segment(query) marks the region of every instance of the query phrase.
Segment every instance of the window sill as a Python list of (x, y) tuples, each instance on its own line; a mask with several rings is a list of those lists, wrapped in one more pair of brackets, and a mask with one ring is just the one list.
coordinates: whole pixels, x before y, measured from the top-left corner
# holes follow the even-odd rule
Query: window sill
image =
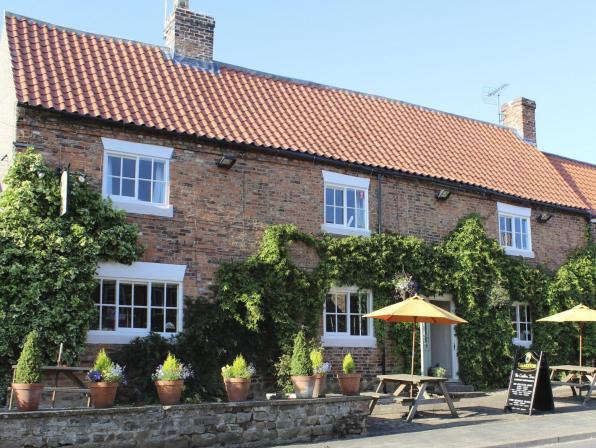
[[(112, 331), (90, 330), (87, 334), (87, 343), (92, 344), (129, 344), (134, 338), (141, 337), (149, 336), (149, 331), (145, 330), (132, 331), (128, 330), (126, 331), (120, 330)], [(156, 333), (165, 338), (176, 336), (179, 333)]]
[(525, 258), (534, 258), (535, 256), (534, 252), (530, 250), (525, 250), (508, 247), (504, 247), (505, 253), (506, 255), (515, 256), (521, 256)]
[(362, 236), (369, 237), (371, 234), (370, 230), (366, 229), (360, 229), (341, 226), (330, 224), (321, 224), (321, 230), (325, 233), (335, 234), (349, 236)]
[(376, 348), (376, 338), (373, 336), (353, 336), (347, 335), (343, 336), (329, 335), (324, 335), (321, 339), (322, 343), (324, 347), (363, 347)]
[(139, 214), (152, 215), (171, 218), (173, 217), (173, 205), (160, 205), (139, 201), (127, 201), (114, 197), (110, 197), (115, 208), (122, 209), (128, 213)]
[(518, 339), (514, 338), (512, 341), (512, 342), (514, 345), (526, 348), (530, 348), (532, 344), (532, 342), (530, 341), (522, 341)]

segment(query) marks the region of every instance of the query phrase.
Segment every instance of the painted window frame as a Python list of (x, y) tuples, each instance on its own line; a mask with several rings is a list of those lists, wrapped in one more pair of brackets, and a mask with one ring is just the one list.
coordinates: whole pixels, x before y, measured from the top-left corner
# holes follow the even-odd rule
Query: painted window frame
[[(322, 314), (323, 320), (323, 333), (321, 340), (324, 347), (368, 347), (372, 348), (376, 347), (376, 338), (374, 335), (374, 324), (371, 319), (367, 319), (368, 331), (368, 335), (350, 335), (350, 307), (348, 303), (346, 305), (346, 332), (327, 332), (326, 324), (326, 300), (323, 304)], [(326, 294), (354, 294), (363, 293), (367, 294), (367, 312), (373, 311), (373, 298), (372, 291), (360, 289), (354, 285), (349, 287), (332, 287)]]
[[(147, 336), (150, 332), (151, 324), (150, 320), (151, 308), (151, 288), (153, 283), (175, 284), (177, 288), (177, 315), (178, 327), (176, 332), (157, 332), (162, 336), (168, 338), (179, 334), (184, 325), (184, 287), (183, 282), (186, 269), (186, 265), (179, 265), (159, 263), (137, 262), (127, 265), (108, 262), (110, 263), (100, 263), (96, 272), (96, 279), (116, 280), (116, 295), (118, 296), (119, 282), (147, 285), (147, 328), (118, 328), (118, 310), (120, 306), (116, 297), (114, 305), (116, 309), (116, 330), (89, 330), (87, 336), (87, 343), (118, 344), (128, 343), (136, 337)], [(164, 310), (167, 309), (164, 296)]]
[[(528, 302), (512, 302), (510, 306), (515, 309), (515, 320), (510, 323), (515, 326), (515, 335), (512, 339), (512, 344), (523, 347), (528, 348), (532, 345), (533, 341), (533, 325), (531, 308)], [(520, 338), (521, 334), (521, 325), (523, 324), (530, 327), (529, 333), (530, 339), (526, 340)], [(526, 312), (526, 320), (522, 321), (520, 309), (521, 307), (525, 308)], [(529, 320), (528, 317), (528, 312), (529, 314)]]
[[(370, 179), (361, 177), (347, 175), (323, 170), (322, 174), (324, 182), (323, 189), (323, 223), (321, 226), (321, 230), (326, 233), (343, 235), (370, 236), (369, 219), (370, 210), (369, 203), (369, 195)], [(364, 190), (364, 217), (365, 223), (363, 228), (350, 227), (345, 224), (333, 224), (326, 222), (326, 188), (333, 188), (343, 190), (343, 195), (344, 223), (347, 221), (347, 189)]]
[[(145, 214), (171, 218), (174, 212), (173, 207), (170, 203), (170, 162), (173, 152), (173, 148), (101, 137), (104, 150), (103, 159), (102, 192), (103, 196), (111, 199), (115, 207), (122, 209), (129, 213), (138, 214)], [(139, 170), (140, 159), (148, 159), (160, 161), (164, 163), (164, 203), (160, 204), (152, 202), (143, 201), (138, 199)], [(136, 160), (135, 187), (135, 197), (130, 197), (118, 195), (108, 195), (109, 187), (108, 181), (111, 176), (108, 170), (108, 156), (112, 156)]]
[[(535, 254), (532, 248), (531, 210), (531, 208), (516, 206), (499, 202), (497, 204), (497, 219), (498, 239), (499, 243), (507, 255), (516, 256), (521, 256), (527, 258), (534, 258)], [(510, 246), (504, 245), (501, 236), (502, 231), (501, 224), (501, 218), (507, 218), (512, 220), (512, 244), (515, 244), (515, 230), (514, 226), (515, 219), (522, 219), (526, 221), (527, 231), (527, 249), (519, 248), (515, 246)]]

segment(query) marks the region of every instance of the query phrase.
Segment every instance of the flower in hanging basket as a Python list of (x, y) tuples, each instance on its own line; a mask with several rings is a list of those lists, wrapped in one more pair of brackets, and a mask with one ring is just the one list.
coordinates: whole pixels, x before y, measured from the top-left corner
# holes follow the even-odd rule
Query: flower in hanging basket
[(412, 276), (406, 273), (402, 273), (400, 274), (396, 274), (392, 282), (395, 290), (395, 300), (401, 300), (406, 299), (416, 294), (419, 290), (419, 286), (417, 282), (413, 280)]

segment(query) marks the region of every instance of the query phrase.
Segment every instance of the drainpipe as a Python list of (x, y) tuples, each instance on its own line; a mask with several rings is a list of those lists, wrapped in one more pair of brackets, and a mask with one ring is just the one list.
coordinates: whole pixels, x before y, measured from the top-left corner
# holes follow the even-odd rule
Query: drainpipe
[[(377, 232), (380, 234), (382, 231), (382, 196), (381, 198), (382, 191), (382, 187), (381, 183), (382, 179), (382, 175), (379, 173), (377, 173)], [(385, 337), (381, 352), (381, 365), (382, 375), (386, 374), (386, 351), (387, 335), (387, 331), (385, 331)], [(384, 388), (383, 392), (386, 393), (386, 389)]]
[(380, 233), (382, 232), (382, 197), (381, 199), (382, 188), (381, 183), (382, 179), (382, 175), (379, 173), (377, 173), (377, 217), (378, 225), (377, 232)]

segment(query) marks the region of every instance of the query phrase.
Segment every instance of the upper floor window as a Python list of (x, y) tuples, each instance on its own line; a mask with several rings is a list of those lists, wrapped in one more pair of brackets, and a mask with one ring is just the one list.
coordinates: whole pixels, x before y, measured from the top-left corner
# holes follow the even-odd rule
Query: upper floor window
[(531, 231), (531, 209), (497, 202), (499, 231), (499, 240), (501, 245), (505, 250), (506, 254), (511, 255), (519, 255), (531, 258), (535, 256), (532, 250)]
[(368, 291), (359, 290), (355, 287), (348, 287), (344, 288), (332, 288), (326, 296), (324, 310), (324, 327), (323, 344), (329, 346), (374, 346), (375, 340), (373, 336), (373, 324), (371, 320), (362, 316), (372, 311), (372, 294)]
[(110, 197), (116, 206), (131, 213), (150, 214), (169, 217), (173, 216), (173, 209), (169, 204), (169, 161), (173, 152), (171, 148), (129, 142), (118, 140), (103, 138), (104, 152), (104, 179), (103, 186), (104, 196)]
[(525, 303), (514, 303), (511, 307), (511, 320), (514, 332), (513, 344), (528, 347), (532, 344), (532, 318), (529, 305)]
[(325, 232), (346, 235), (370, 235), (368, 219), (369, 219), (368, 200), (369, 179), (323, 171), (324, 185), (324, 222), (321, 229)]
[(98, 282), (93, 294), (93, 298), (97, 312), (95, 318), (91, 324), (88, 338), (90, 342), (99, 342), (112, 343), (127, 342), (132, 338), (154, 332), (165, 335), (179, 333), (182, 325), (182, 282), (186, 266), (138, 262), (129, 266), (112, 263), (103, 263), (98, 270)]

